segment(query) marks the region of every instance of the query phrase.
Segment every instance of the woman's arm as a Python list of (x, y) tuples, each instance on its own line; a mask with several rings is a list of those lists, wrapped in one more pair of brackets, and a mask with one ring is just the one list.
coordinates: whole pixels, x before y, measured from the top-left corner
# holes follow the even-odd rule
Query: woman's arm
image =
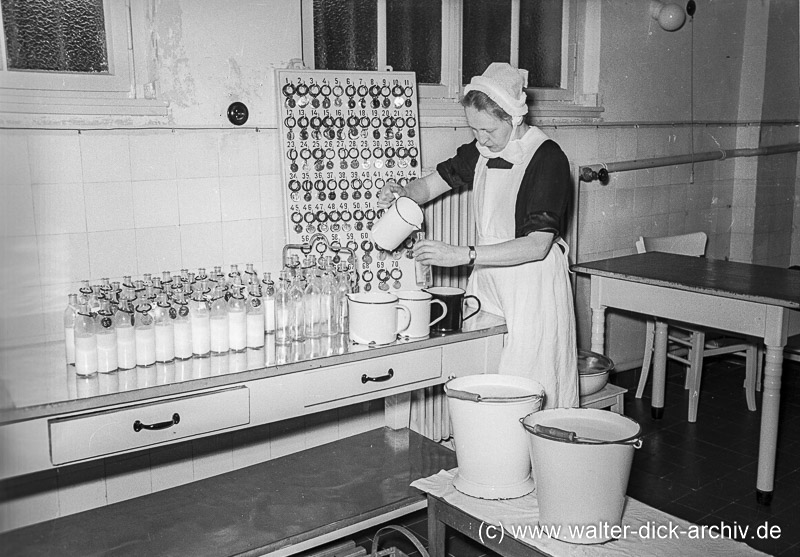
[[(555, 236), (552, 232), (536, 231), (526, 236), (496, 244), (475, 246), (476, 256), (475, 264), (497, 266), (511, 266), (544, 259), (548, 254), (555, 240)], [(421, 240), (415, 244), (413, 250), (415, 259), (424, 264), (448, 267), (463, 265), (469, 263), (469, 246), (456, 246), (433, 240)]]
[(422, 205), (436, 198), (451, 189), (449, 185), (445, 182), (436, 171), (424, 177), (413, 180), (404, 186), (398, 185), (395, 181), (390, 181), (378, 192), (378, 201), (379, 205), (388, 205), (393, 201), (395, 192), (400, 196), (409, 197), (418, 204)]

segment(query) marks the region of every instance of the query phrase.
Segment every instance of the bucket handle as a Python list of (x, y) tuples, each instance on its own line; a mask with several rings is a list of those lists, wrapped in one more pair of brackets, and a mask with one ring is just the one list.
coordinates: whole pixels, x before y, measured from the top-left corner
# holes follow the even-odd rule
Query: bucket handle
[(535, 435), (552, 440), (574, 443), (603, 444), (604, 445), (616, 444), (625, 445), (632, 445), (636, 450), (642, 447), (642, 441), (640, 437), (612, 441), (589, 438), (580, 437), (573, 431), (569, 431), (554, 427), (544, 426), (537, 424), (530, 426), (521, 420), (523, 427), (529, 432)]
[(473, 402), (514, 402), (531, 398), (538, 399), (543, 398), (538, 394), (533, 394), (515, 397), (484, 397), (479, 394), (450, 388), (446, 388), (446, 395), (453, 398)]

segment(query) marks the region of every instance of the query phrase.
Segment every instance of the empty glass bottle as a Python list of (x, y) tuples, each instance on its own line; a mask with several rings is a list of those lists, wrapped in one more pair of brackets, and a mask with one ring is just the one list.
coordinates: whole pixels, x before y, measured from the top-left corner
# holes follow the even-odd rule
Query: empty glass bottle
[(338, 329), (339, 333), (349, 334), (349, 315), (348, 294), (352, 292), (352, 285), (350, 272), (345, 264), (340, 264), (337, 280), (337, 313)]
[(291, 300), (289, 296), (289, 286), (287, 283), (287, 271), (283, 270), (279, 274), (279, 280), (275, 296), (275, 329), (274, 333), (275, 337), (274, 341), (276, 345), (286, 345), (290, 343), (291, 339), (291, 324), (293, 311), (291, 305)]
[(75, 340), (74, 331), (75, 322), (79, 309), (78, 298), (78, 294), (68, 294), (68, 304), (64, 312), (64, 333), (65, 341), (66, 359), (68, 364), (75, 364)]
[(76, 373), (79, 375), (90, 375), (98, 371), (97, 347), (96, 328), (94, 319), (89, 310), (87, 304), (81, 304), (75, 322), (75, 361)]
[(302, 285), (301, 277), (298, 275), (291, 281), (288, 294), (289, 298), (290, 318), (289, 324), (290, 330), (290, 338), (292, 341), (301, 342), (305, 340), (305, 310), (303, 302), (304, 292)]
[(306, 285), (303, 292), (302, 302), (303, 306), (305, 331), (305, 338), (318, 338), (322, 336), (322, 330), (321, 326), (322, 320), (321, 287), (321, 281), (316, 275), (314, 266), (309, 265), (305, 271), (306, 281)]
[(275, 330), (275, 295), (276, 291), (274, 282), (271, 278), (271, 274), (269, 272), (265, 272), (262, 282), (262, 292), (264, 305), (265, 323), (265, 330), (266, 334), (274, 334)]
[(337, 285), (331, 271), (325, 270), (321, 279), (320, 298), (320, 327), (321, 335), (329, 337), (338, 334), (338, 321), (337, 317), (338, 305), (338, 297)]

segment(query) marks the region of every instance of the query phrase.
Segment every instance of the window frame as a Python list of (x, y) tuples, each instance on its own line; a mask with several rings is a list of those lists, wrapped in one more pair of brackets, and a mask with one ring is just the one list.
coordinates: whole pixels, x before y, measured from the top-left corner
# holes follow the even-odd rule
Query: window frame
[[(543, 88), (531, 87), (526, 89), (529, 100), (534, 102), (530, 112), (538, 117), (580, 116), (597, 117), (602, 110), (598, 105), (597, 78), (591, 68), (593, 64), (599, 63), (599, 48), (589, 49), (589, 45), (582, 46), (587, 52), (579, 52), (578, 37), (588, 33), (592, 47), (598, 46), (599, 38), (585, 25), (589, 17), (599, 22), (600, 0), (564, 0), (562, 19), (562, 41), (561, 88)], [(462, 0), (442, 0), (442, 37), (441, 84), (418, 84), (421, 115), (452, 119), (463, 119), (463, 113), (457, 103), (463, 89), (461, 74), (461, 64), (463, 29)], [(314, 68), (313, 0), (302, 0), (303, 58), (307, 67)], [(378, 36), (378, 69), (383, 70), (391, 69), (386, 64), (386, 0), (375, 0), (377, 6)], [(512, 0), (512, 33), (510, 60), (514, 66), (518, 61), (520, 0)]]
[(108, 74), (19, 70), (8, 70), (7, 65), (4, 29), (0, 18), (0, 124), (15, 127), (67, 127), (78, 121), (90, 127), (104, 125), (109, 117), (125, 117), (133, 125), (143, 116), (151, 123), (165, 119), (168, 114), (168, 103), (158, 100), (155, 81), (147, 64), (149, 34), (147, 30), (147, 3), (136, 0), (103, 0), (109, 68)]

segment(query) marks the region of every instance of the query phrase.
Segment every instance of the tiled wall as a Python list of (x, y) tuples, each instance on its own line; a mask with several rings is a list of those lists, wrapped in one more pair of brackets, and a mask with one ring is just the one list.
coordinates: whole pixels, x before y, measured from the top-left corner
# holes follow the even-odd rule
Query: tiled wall
[(1, 133), (2, 173), (0, 180), (0, 238), (4, 260), (0, 290), (0, 338), (3, 345), (61, 339), (61, 318), (68, 292), (76, 292), (80, 280), (106, 277), (119, 281), (123, 275), (161, 274), (165, 269), (174, 272), (187, 268), (239, 265), (254, 263), (258, 271), (278, 271), (285, 235), (279, 158), (275, 131), (231, 130), (128, 130), (120, 131), (8, 131)]
[(248, 466), (384, 426), (383, 400), (377, 400), (308, 416), (220, 435), (67, 467), (0, 482), (0, 532), (111, 504)]

